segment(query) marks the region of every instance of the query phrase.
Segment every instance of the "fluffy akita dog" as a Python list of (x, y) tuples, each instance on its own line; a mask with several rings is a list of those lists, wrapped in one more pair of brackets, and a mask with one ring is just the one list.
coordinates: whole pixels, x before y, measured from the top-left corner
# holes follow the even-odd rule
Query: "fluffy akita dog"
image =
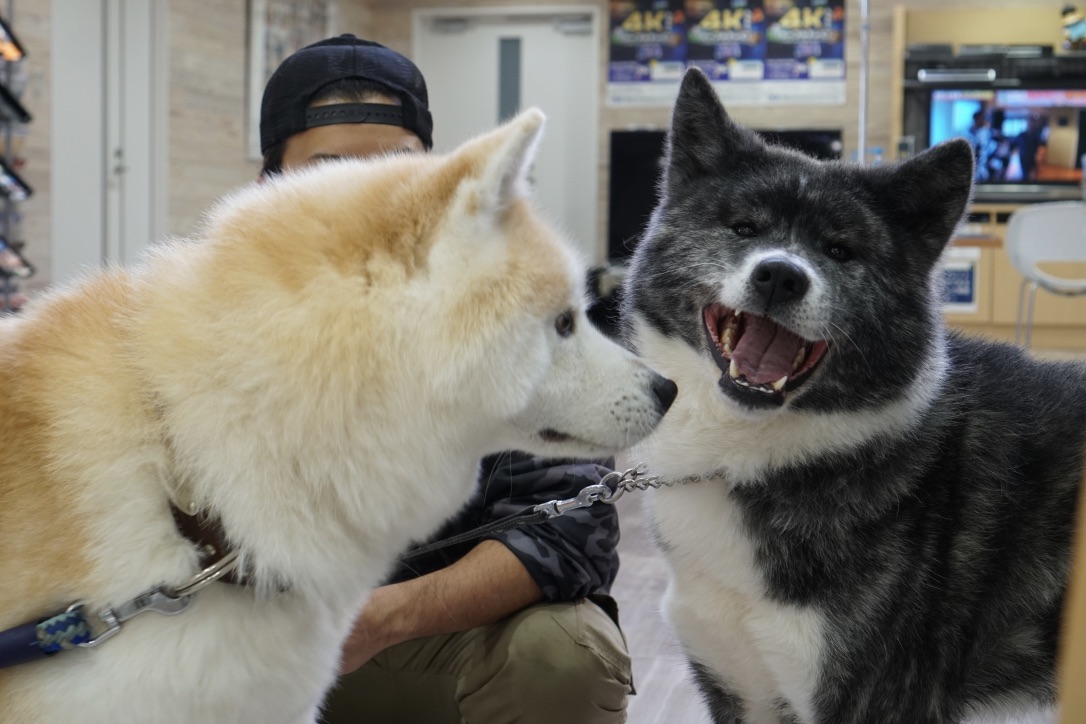
[(968, 143), (952, 141), (898, 165), (872, 168), (819, 161), (767, 144), (729, 118), (704, 76), (692, 70), (685, 78), (675, 107), (658, 207), (634, 257), (624, 293), (624, 319), (633, 349), (679, 385), (679, 397), (661, 426), (637, 450), (653, 473), (672, 479), (701, 474), (713, 479), (661, 490), (650, 498), (655, 531), (674, 575), (664, 602), (716, 722), (833, 724), (959, 722), (975, 714), (1051, 708), (1054, 698), (1053, 668), (1086, 425), (1086, 366), (1038, 362), (1015, 348), (949, 334), (940, 321), (940, 257), (970, 198), (973, 161)]
[(171, 617), (142, 612), (96, 648), (63, 651), (49, 658), (0, 670), (0, 721), (5, 723), (313, 723), (323, 694), (335, 679), (340, 645), (366, 595), (411, 540), (426, 537), (469, 496), (480, 456), (513, 447), (550, 455), (609, 456), (652, 431), (675, 395), (675, 387), (584, 322), (583, 270), (559, 235), (539, 218), (523, 192), (544, 116), (531, 110), (447, 156), (418, 155), (336, 162), (243, 189), (217, 206), (196, 238), (162, 246), (143, 267), (105, 272), (52, 296), (0, 328), (0, 631), (50, 615), (80, 600), (100, 635), (96, 611), (116, 610), (158, 586), (176, 590), (200, 571), (200, 551), (177, 527), (170, 503), (215, 522), (240, 561), (241, 585), (217, 581), (194, 595), (187, 609)]

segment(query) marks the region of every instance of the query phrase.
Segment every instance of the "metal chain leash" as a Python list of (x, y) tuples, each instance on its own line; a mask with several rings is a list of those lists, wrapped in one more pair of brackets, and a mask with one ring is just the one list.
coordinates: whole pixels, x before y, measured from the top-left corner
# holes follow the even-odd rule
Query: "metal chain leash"
[(613, 503), (624, 494), (633, 490), (644, 491), (650, 488), (655, 489), (704, 481), (714, 477), (700, 474), (687, 475), (681, 478), (671, 479), (666, 479), (659, 476), (649, 476), (646, 472), (647, 467), (644, 463), (640, 463), (636, 466), (626, 470), (621, 473), (613, 472), (604, 477), (601, 481), (603, 483), (612, 482), (608, 479), (616, 475), (614, 494), (607, 499), (600, 499), (604, 502)]
[(626, 493), (635, 490), (644, 491), (650, 488), (670, 487), (708, 480), (723, 474), (719, 472), (707, 475), (697, 474), (672, 479), (646, 474), (647, 467), (643, 462), (622, 472), (614, 471), (606, 475), (597, 483), (582, 489), (575, 498), (549, 501), (535, 506), (533, 511), (546, 513), (548, 517), (556, 517), (574, 509), (587, 507), (597, 502), (613, 504)]

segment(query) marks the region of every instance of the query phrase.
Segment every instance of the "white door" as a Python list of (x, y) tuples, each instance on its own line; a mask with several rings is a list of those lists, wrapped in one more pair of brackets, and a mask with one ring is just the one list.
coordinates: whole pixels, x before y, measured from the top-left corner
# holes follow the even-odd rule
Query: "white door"
[(128, 263), (138, 258), (146, 246), (164, 233), (166, 219), (168, 139), (167, 134), (168, 68), (167, 0), (52, 0), (53, 102), (52, 125), (51, 282), (62, 282), (104, 262)]
[(164, 59), (153, 42), (161, 28), (166, 10), (165, 3), (142, 0), (105, 0), (105, 70), (104, 81), (106, 157), (105, 162), (105, 259), (125, 263), (137, 260), (146, 247), (159, 235), (156, 226), (157, 201), (164, 197), (158, 185), (159, 179), (165, 177), (162, 166), (168, 141), (159, 120), (166, 117), (166, 110), (160, 106), (165, 96), (155, 82), (167, 77), (155, 63)]
[(599, 21), (596, 8), (503, 8), (499, 10), (448, 9), (415, 11), (413, 58), (426, 78), (433, 117), (435, 151), (448, 151), (470, 137), (491, 129), (517, 111), (536, 105), (547, 115), (544, 137), (531, 175), (539, 204), (557, 227), (569, 235), (589, 263), (601, 263), (605, 257), (605, 242), (597, 230), (598, 179)]

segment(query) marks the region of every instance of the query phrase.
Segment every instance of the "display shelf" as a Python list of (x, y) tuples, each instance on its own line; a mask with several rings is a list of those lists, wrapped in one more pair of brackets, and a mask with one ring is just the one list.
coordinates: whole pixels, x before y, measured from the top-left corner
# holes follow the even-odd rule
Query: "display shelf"
[(4, 84), (0, 83), (0, 121), (7, 122), (24, 123), (28, 123), (32, 120), (31, 116), (18, 99)]
[(13, 14), (13, 1), (9, 0), (7, 7), (6, 17), (0, 17), (0, 59), (9, 62), (17, 62), (22, 60), (25, 56), (24, 48), (17, 38), (9, 25), (9, 21)]
[(34, 191), (16, 170), (17, 166), (13, 142), (15, 125), (29, 123), (32, 119), (30, 114), (23, 106), (13, 85), (16, 65), (24, 61), (26, 51), (12, 30), (13, 0), (7, 0), (5, 15), (0, 17), (0, 107), (0, 125), (4, 138), (4, 151), (0, 160), (0, 204), (3, 218), (0, 222), (0, 314), (17, 311), (24, 297), (18, 293), (18, 283), (34, 274), (35, 268), (22, 254), (23, 243), (19, 238), (17, 205), (31, 196)]

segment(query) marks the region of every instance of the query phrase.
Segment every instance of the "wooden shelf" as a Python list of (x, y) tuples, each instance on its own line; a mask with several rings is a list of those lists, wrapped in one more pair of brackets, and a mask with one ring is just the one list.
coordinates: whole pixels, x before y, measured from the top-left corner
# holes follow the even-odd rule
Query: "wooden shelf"
[(1003, 240), (1001, 236), (993, 234), (988, 234), (974, 235), (970, 234), (968, 235), (962, 235), (952, 238), (951, 243), (956, 246), (963, 247), (998, 248), (1002, 248)]

